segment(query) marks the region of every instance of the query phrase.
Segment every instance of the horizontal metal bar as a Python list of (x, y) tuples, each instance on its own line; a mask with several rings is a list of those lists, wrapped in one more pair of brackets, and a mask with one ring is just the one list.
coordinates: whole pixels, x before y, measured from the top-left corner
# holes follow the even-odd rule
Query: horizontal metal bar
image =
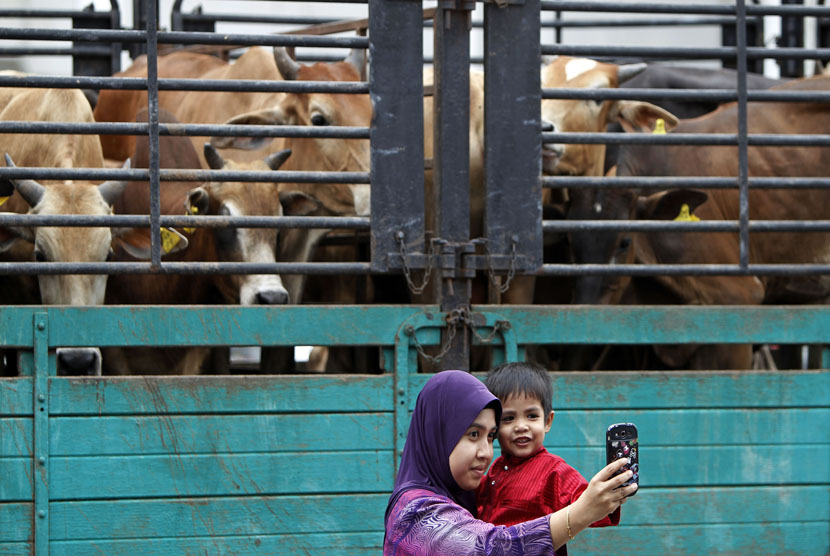
[(70, 10), (33, 10), (11, 9), (0, 9), (0, 18), (65, 18), (82, 17), (86, 19), (96, 19), (109, 20), (114, 12), (108, 11), (92, 11)]
[[(591, 231), (622, 231), (645, 232), (663, 231), (670, 232), (738, 232), (740, 228), (740, 221), (724, 220), (681, 221), (647, 220), (628, 221), (624, 220), (544, 220), (543, 225), (544, 232)], [(754, 220), (749, 222), (749, 231), (754, 232), (821, 232), (830, 231), (830, 220), (814, 221), (772, 220)]]
[[(626, 144), (649, 145), (700, 145), (735, 146), (738, 142), (738, 134), (672, 133), (666, 134), (632, 133), (565, 132), (544, 132), (542, 136), (542, 143), (573, 144)], [(749, 146), (830, 146), (830, 134), (792, 134), (788, 135), (774, 134), (749, 134), (747, 137)]]
[(183, 22), (211, 22), (234, 23), (261, 23), (295, 25), (315, 25), (333, 23), (339, 20), (328, 17), (293, 16), (287, 15), (270, 16), (262, 15), (240, 15), (225, 13), (181, 13), (179, 16)]
[(316, 81), (280, 81), (258, 80), (218, 80), (196, 79), (159, 79), (159, 90), (166, 90), (252, 92), (320, 93), (369, 94), (369, 83), (357, 81), (353, 82), (343, 81), (336, 82)]
[[(147, 263), (0, 263), (0, 275), (23, 274), (27, 275), (98, 274), (116, 275), (133, 274), (186, 274), (229, 275), (234, 274), (351, 275), (372, 274), (371, 263), (352, 262), (348, 263), (272, 263), (268, 264), (248, 263), (163, 263), (159, 267)], [(586, 265), (546, 264), (537, 272), (528, 274), (547, 276), (577, 276), (581, 275), (618, 276), (622, 275), (639, 276), (721, 275), (726, 276), (801, 276), (830, 274), (830, 264), (751, 265), (743, 269), (738, 265), (708, 264), (694, 265)]]
[[(235, 34), (196, 32), (157, 32), (158, 44), (206, 44), (215, 45), (313, 47), (368, 48), (369, 44), (368, 38), (359, 36), (343, 37), (303, 35), (253, 34)], [(0, 39), (13, 40), (79, 41), (89, 42), (140, 43), (146, 41), (146, 31), (132, 30), (76, 29), (26, 28), (12, 27), (0, 27)]]
[[(634, 100), (692, 100), (696, 101), (705, 100), (719, 102), (737, 101), (737, 91), (732, 89), (668, 89), (646, 88), (600, 88), (596, 89), (576, 88), (542, 88), (542, 99)], [(798, 91), (770, 89), (772, 90), (751, 90), (747, 92), (747, 100), (757, 102), (830, 102), (830, 92), (824, 91)]]
[[(737, 188), (737, 178), (717, 177), (588, 177), (559, 176), (545, 176), (541, 179), (543, 187), (554, 188), (567, 187), (573, 189), (598, 188), (611, 189), (644, 188), (664, 189), (675, 188), (718, 189)], [(814, 177), (802, 178), (780, 177), (771, 177), (767, 178), (749, 178), (749, 189), (807, 189), (830, 188), (830, 178), (818, 178)]]
[[(159, 135), (166, 136), (226, 136), (271, 137), (331, 138), (354, 139), (370, 139), (369, 127), (349, 126), (315, 126), (257, 125), (193, 124), (168, 124), (160, 123), (159, 128)], [(145, 123), (104, 122), (98, 123), (52, 122), (1, 121), (0, 126), (0, 133), (22, 133), (104, 135), (147, 135), (149, 131), (149, 124)]]
[[(652, 18), (643, 18), (587, 19), (565, 19), (545, 21), (541, 22), (541, 28), (557, 28), (561, 29), (578, 28), (636, 27), (697, 26), (720, 25), (735, 25), (736, 17), (705, 16), (703, 17), (667, 18), (656, 17)], [(759, 18), (748, 18), (749, 22), (756, 22)], [(476, 26), (475, 20), (472, 26)]]
[(107, 56), (111, 55), (111, 51), (110, 47), (104, 46), (76, 46), (63, 48), (58, 47), (52, 48), (11, 47), (0, 47), (0, 56), (19, 56), (23, 55), (40, 56), (53, 56), (57, 55), (78, 56)]
[[(650, 3), (588, 2), (573, 0), (542, 0), (540, 9), (547, 11), (602, 12), (643, 13), (714, 15), (735, 15), (737, 11), (735, 5), (696, 4), (692, 3), (684, 4)], [(825, 16), (828, 12), (826, 7), (799, 6), (791, 5), (785, 6), (753, 5), (746, 5), (746, 14), (750, 16), (779, 15)]]
[[(368, 82), (350, 82), (245, 80), (162, 79), (158, 79), (159, 90), (238, 92), (269, 92), (367, 94), (369, 90)], [(0, 76), (0, 87), (59, 88), (84, 88), (126, 90), (148, 90), (147, 78), (82, 77), (36, 76), (28, 75), (22, 76)]]
[(193, 263), (162, 262), (160, 266), (154, 266), (150, 263), (122, 263), (118, 262), (100, 263), (0, 263), (0, 275), (23, 274), (27, 275), (96, 274), (118, 275), (131, 274), (180, 274), (191, 275), (200, 274), (217, 275), (248, 274), (344, 275), (371, 274), (371, 264), (358, 262), (336, 263), (214, 263), (207, 262)]
[[(728, 16), (705, 16), (701, 17), (668, 18), (614, 19), (579, 20), (568, 19), (540, 21), (542, 29), (558, 28), (607, 27), (668, 26), (688, 26), (727, 25), (735, 23), (736, 18)], [(333, 23), (339, 20), (324, 17), (258, 16), (237, 15), (224, 13), (190, 13), (181, 15), (182, 21), (191, 22), (252, 23), (260, 24), (265, 23), (278, 24), (315, 25)], [(471, 23), (472, 28), (483, 28), (484, 24), (483, 20), (475, 19)], [(433, 27), (432, 18), (426, 18), (423, 23), (424, 27)], [(748, 21), (755, 21), (759, 17), (749, 17)]]
[(648, 265), (642, 264), (596, 265), (545, 264), (535, 275), (540, 276), (580, 276), (584, 275), (597, 276), (707, 276), (793, 276), (826, 275), (830, 274), (830, 265), (824, 264), (779, 264), (751, 264), (746, 267), (735, 265), (711, 264), (689, 265)]
[[(576, 45), (570, 44), (550, 44), (541, 46), (541, 54), (546, 55), (562, 55), (596, 57), (603, 56), (620, 58), (627, 57), (650, 58), (719, 59), (737, 59), (738, 49), (734, 47), (703, 48), (695, 47), (677, 47), (657, 46), (653, 47), (639, 46)], [(765, 59), (769, 58), (792, 59), (830, 58), (830, 48), (809, 49), (805, 48), (775, 48), (747, 47), (747, 59)]]
[[(307, 229), (345, 229), (370, 230), (370, 221), (368, 217), (313, 217), (291, 216), (219, 216), (211, 215), (193, 216), (192, 215), (160, 215), (160, 226), (180, 228), (224, 228), (229, 227), (242, 228)], [(107, 227), (124, 227), (147, 228), (151, 225), (149, 215), (129, 215), (125, 214), (109, 215), (43, 215), (8, 213), (0, 213), (0, 225), (4, 226)]]
[[(161, 169), (160, 174), (161, 181), (224, 181), (257, 182), (310, 183), (357, 183), (366, 184), (370, 183), (370, 174), (366, 172), (283, 171), (246, 171), (224, 170), (169, 170)], [(129, 170), (104, 168), (100, 169), (15, 167), (1, 167), (0, 172), (0, 179), (15, 179), (26, 178), (38, 180), (91, 180), (95, 181), (118, 180), (145, 181), (149, 179), (149, 171), (145, 169), (133, 169)]]

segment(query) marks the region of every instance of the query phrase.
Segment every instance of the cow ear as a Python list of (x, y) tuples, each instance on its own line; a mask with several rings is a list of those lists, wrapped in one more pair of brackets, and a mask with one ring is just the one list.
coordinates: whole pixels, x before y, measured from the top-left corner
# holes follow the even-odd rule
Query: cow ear
[[(0, 227), (0, 253), (5, 253), (11, 249), (17, 241), (28, 241), (17, 233), (18, 229)], [(31, 228), (21, 228), (18, 230), (25, 230)]]
[(291, 216), (307, 216), (313, 214), (319, 210), (321, 205), (319, 201), (313, 197), (300, 191), (289, 191), (287, 192), (280, 192), (279, 198), (283, 208), (284, 215)]
[[(228, 137), (212, 136), (210, 142), (211, 145), (216, 148), (233, 148), (245, 150), (257, 150), (266, 146), (273, 141), (274, 137)], [(272, 109), (266, 109), (238, 115), (226, 121), (224, 125), (285, 125), (283, 119), (277, 111)]]
[[(149, 260), (151, 256), (151, 241), (149, 229), (145, 228), (122, 228), (118, 232), (114, 232), (112, 244), (113, 249), (119, 248), (135, 259), (140, 260)], [(186, 249), (189, 243), (186, 237), (173, 228), (161, 228), (162, 257)]]
[(637, 215), (639, 219), (652, 220), (674, 220), (685, 210), (691, 215), (695, 209), (705, 202), (709, 198), (705, 192), (687, 189), (677, 189), (663, 192), (646, 197), (639, 197), (637, 207)]
[(190, 191), (185, 202), (185, 207), (188, 213), (194, 215), (202, 215), (208, 213), (209, 209), (210, 196), (206, 189), (198, 186)]
[(663, 119), (665, 131), (670, 131), (678, 125), (679, 121), (674, 115), (664, 109), (649, 103), (637, 101), (620, 100), (613, 103), (608, 115), (607, 123), (618, 122), (626, 132), (631, 133), (637, 132), (650, 133), (655, 131), (659, 120)]
[(11, 180), (6, 179), (2, 179), (0, 182), (0, 205), (2, 205), (10, 197), (11, 197), (15, 190), (14, 186)]

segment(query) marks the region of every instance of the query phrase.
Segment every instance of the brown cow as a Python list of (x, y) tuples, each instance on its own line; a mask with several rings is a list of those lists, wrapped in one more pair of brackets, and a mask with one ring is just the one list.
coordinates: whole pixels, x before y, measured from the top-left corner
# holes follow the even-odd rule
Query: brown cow
[[(113, 240), (117, 233), (106, 227), (27, 227), (0, 229), (0, 252), (4, 261), (73, 262), (103, 262), (109, 259)], [(30, 179), (13, 179), (16, 192), (3, 206), (4, 211), (44, 215), (54, 214), (111, 215), (113, 204), (124, 189), (125, 182), (106, 182), (97, 186), (85, 181), (46, 181), (42, 184)], [(89, 135), (0, 134), (0, 152), (4, 153), (6, 165), (13, 165), (58, 168), (102, 168), (103, 160), (98, 136)], [(3, 88), (0, 92), (0, 120), (92, 123), (93, 117), (89, 103), (81, 91), (74, 89), (47, 89)], [(39, 299), (45, 304), (68, 305), (98, 305), (104, 302), (107, 274), (95, 275), (38, 275), (37, 284), (25, 288), (31, 296), (12, 296), (11, 303), (32, 302), (31, 293), (39, 290)], [(100, 355), (96, 349), (79, 348), (59, 351), (59, 371), (74, 374), (100, 374)], [(119, 240), (130, 245), (132, 236), (127, 234)]]
[[(113, 90), (101, 90), (93, 113), (97, 122), (135, 122), (137, 114), (148, 106), (147, 90)], [(215, 56), (182, 51), (158, 57), (158, 78), (195, 78), (212, 71), (217, 72), (227, 69), (230, 65)], [(122, 162), (136, 150), (136, 135), (100, 135), (104, 158)], [(175, 108), (183, 104), (188, 96), (196, 92), (161, 90), (159, 94), (159, 106), (175, 113)], [(124, 71), (114, 74), (114, 77), (147, 78), (147, 62), (146, 55), (141, 55)], [(203, 105), (204, 109), (225, 104), (209, 102)], [(201, 148), (202, 141), (196, 143), (197, 150)]]
[[(828, 297), (828, 286), (824, 280), (787, 277), (660, 276), (653, 279), (684, 304), (759, 304), (765, 302), (816, 302)], [(723, 233), (683, 233), (635, 234), (632, 241), (629, 234), (591, 232), (594, 241), (583, 244), (595, 250), (611, 244), (613, 250), (626, 251), (632, 246), (638, 262), (650, 264), (737, 264), (739, 259), (738, 235)], [(737, 148), (712, 146), (630, 146), (622, 147), (617, 172), (618, 176), (736, 176), (738, 169)], [(634, 216), (649, 219), (675, 218), (685, 203), (700, 220), (738, 220), (739, 196), (736, 189), (717, 190), (706, 193), (681, 190), (640, 197), (630, 190), (598, 200), (598, 218)], [(748, 104), (749, 133), (784, 133), (807, 134), (823, 133), (830, 128), (830, 106), (826, 103), (765, 102)], [(830, 216), (830, 191), (823, 189), (754, 189), (749, 194), (750, 219), (755, 220), (827, 220)], [(749, 147), (749, 177), (825, 177), (830, 175), (830, 149), (826, 147)], [(749, 255), (751, 264), (790, 264), (823, 263), (830, 259), (826, 233), (775, 233), (754, 233), (750, 236)], [(745, 369), (751, 366), (750, 346), (729, 350), (717, 348), (717, 353), (692, 347), (674, 349), (664, 345), (658, 353), (666, 364), (692, 368)], [(675, 131), (687, 133), (737, 133), (737, 105), (732, 103), (702, 117), (681, 121)], [(830, 89), (830, 77), (823, 76), (795, 81), (775, 88), (783, 90), (825, 91)], [(605, 263), (616, 259), (610, 250), (586, 253), (583, 258)], [(608, 295), (607, 288), (596, 295)]]
[[(109, 304), (187, 304), (224, 303), (248, 305), (267, 304), (286, 304), (290, 298), (278, 275), (172, 275), (120, 275), (112, 277), (107, 299)], [(211, 182), (200, 186), (192, 182), (161, 181), (161, 214), (176, 214), (246, 216), (281, 216), (285, 205), (287, 214), (304, 214), (317, 204), (300, 193), (278, 195), (276, 183)], [(188, 247), (168, 259), (179, 262), (216, 262), (275, 263), (278, 229), (220, 228), (193, 228), (187, 232), (189, 242)], [(208, 349), (160, 350), (148, 350), (125, 357), (122, 350), (109, 350), (105, 359), (106, 371), (115, 374), (143, 373), (197, 374), (203, 363)], [(160, 168), (197, 168), (201, 165), (189, 139), (181, 136), (161, 136), (160, 141)], [(205, 149), (207, 159), (212, 169), (269, 171), (279, 169), (291, 151), (280, 151), (258, 162), (238, 163), (224, 159), (208, 144)], [(149, 184), (145, 182), (129, 182), (126, 191), (114, 208), (119, 214), (149, 214)], [(139, 137), (133, 159), (138, 167), (148, 167), (149, 158), (147, 137)], [(160, 121), (176, 123), (175, 117), (160, 110)], [(117, 252), (116, 257), (125, 257), (125, 253)], [(146, 111), (138, 117), (146, 119)]]

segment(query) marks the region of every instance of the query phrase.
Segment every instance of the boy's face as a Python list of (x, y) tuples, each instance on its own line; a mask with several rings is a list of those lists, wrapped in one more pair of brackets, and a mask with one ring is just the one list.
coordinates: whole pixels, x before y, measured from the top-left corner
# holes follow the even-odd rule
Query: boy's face
[(502, 401), (503, 409), (502, 416), (498, 432), (498, 438), (502, 451), (516, 457), (528, 457), (537, 451), (543, 444), (545, 435), (550, 429), (554, 415), (553, 410), (548, 415), (544, 415), (540, 400), (535, 397), (520, 394), (510, 396)]

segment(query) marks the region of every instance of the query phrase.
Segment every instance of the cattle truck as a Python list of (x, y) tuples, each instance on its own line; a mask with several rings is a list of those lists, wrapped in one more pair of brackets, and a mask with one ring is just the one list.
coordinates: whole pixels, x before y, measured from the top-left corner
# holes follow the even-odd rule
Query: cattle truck
[[(775, 77), (798, 78), (830, 59), (827, 5), (819, 2), (618, 2), (550, 0), (443, 1), (431, 6), (409, 1), (359, 0), (346, 5), (264, 2), (209, 5), (114, 0), (75, 10), (34, 1), (18, 8), (0, 7), (0, 57), (25, 75), (0, 73), (2, 88), (81, 88), (94, 100), (107, 90), (145, 91), (146, 121), (84, 123), (1, 121), (2, 133), (130, 135), (145, 137), (151, 150), (147, 167), (43, 168), (31, 163), (0, 166), (5, 198), (11, 181), (69, 179), (149, 181), (150, 209), (147, 214), (98, 216), (2, 213), (0, 344), (7, 376), (0, 379), (0, 555), (177, 554), (379, 554), (384, 540), (383, 517), (418, 392), (434, 370), (453, 368), (481, 374), (492, 364), (528, 359), (544, 361), (550, 369), (557, 418), (545, 446), (589, 477), (603, 465), (604, 430), (614, 422), (636, 422), (642, 451), (640, 493), (625, 505), (619, 527), (587, 531), (569, 543), (572, 553), (607, 554), (628, 547), (639, 554), (827, 554), (830, 549), (830, 312), (824, 303), (828, 260), (799, 264), (755, 263), (746, 246), (757, 233), (827, 234), (827, 221), (752, 221), (748, 191), (772, 187), (828, 189), (830, 176), (759, 178), (748, 173), (745, 153), (756, 146), (830, 149), (830, 135), (748, 134), (746, 103), (770, 101), (830, 103), (828, 90), (803, 96), (747, 89), (747, 73), (775, 69)], [(319, 296), (276, 305), (205, 302), (185, 305), (43, 305), (37, 297), (36, 276), (220, 276), (262, 274), (327, 279), (316, 291), (334, 291), (332, 279), (352, 279), (340, 304)], [(372, 117), (361, 126), (269, 125), (228, 128), (221, 122), (160, 122), (159, 98), (172, 89), (312, 95), (355, 95), (371, 101)], [(371, 187), (368, 209), (332, 215), (246, 218), (163, 212), (157, 199), (167, 181), (222, 181), (302, 183), (313, 200), (324, 185)], [(223, 174), (214, 168), (164, 169), (159, 166), (161, 140), (175, 135), (369, 142), (360, 171), (313, 167)], [(601, 176), (542, 175), (542, 144), (669, 144), (685, 141), (734, 147), (735, 176), (635, 178), (619, 181)], [(558, 135), (540, 119), (540, 103), (551, 98), (594, 103), (702, 99), (738, 103), (738, 131), (710, 137), (580, 130)], [(800, 276), (815, 295), (752, 305), (570, 304), (572, 283), (583, 276), (648, 278), (677, 275), (758, 279)], [(299, 259), (263, 263), (169, 262), (161, 229), (272, 229), (329, 231), (320, 245), (350, 248), (346, 261)], [(631, 260), (614, 265), (574, 263), (566, 251), (569, 234), (584, 230), (650, 233), (709, 231), (736, 236), (741, 257), (733, 263), (647, 264)], [(160, 56), (183, 49), (231, 61), (253, 46), (285, 49), (300, 65), (341, 60), (348, 49), (369, 53), (369, 73), (349, 82), (183, 79), (158, 74)], [(734, 188), (744, 203), (735, 218), (720, 221), (567, 219), (568, 197), (578, 190), (655, 192), (686, 188)], [(554, 56), (583, 57), (619, 65), (639, 62), (735, 68), (731, 87), (625, 88), (540, 87), (540, 66)], [(133, 228), (149, 236), (149, 258), (132, 262), (49, 261), (11, 257), (8, 247), (20, 231), (40, 226)], [(61, 371), (59, 349), (211, 348), (213, 373), (178, 377), (162, 365), (155, 374), (79, 376)], [(762, 368), (685, 370), (633, 364), (619, 353), (652, 353), (655, 345), (754, 345)], [(315, 346), (315, 353), (347, 355), (340, 372), (308, 372), (291, 354), (296, 346)], [(468, 121), (481, 110), (482, 188), (469, 187), (474, 145)], [(603, 363), (573, 370), (562, 364), (569, 349), (606, 353)], [(72, 59), (71, 71), (44, 73), (24, 60)], [(533, 277), (537, 288), (530, 304), (500, 303)], [(470, 101), (470, 66), (484, 74), (482, 106)], [(139, 77), (112, 77), (144, 52), (147, 72)], [(424, 117), (432, 118), (433, 153), (425, 156)], [(779, 28), (777, 44), (764, 38), (764, 25)], [(432, 86), (423, 86), (424, 64), (435, 72)], [(685, 32), (708, 43), (675, 40)], [(480, 216), (480, 234), (467, 224)], [(425, 193), (425, 174), (435, 186)]]

